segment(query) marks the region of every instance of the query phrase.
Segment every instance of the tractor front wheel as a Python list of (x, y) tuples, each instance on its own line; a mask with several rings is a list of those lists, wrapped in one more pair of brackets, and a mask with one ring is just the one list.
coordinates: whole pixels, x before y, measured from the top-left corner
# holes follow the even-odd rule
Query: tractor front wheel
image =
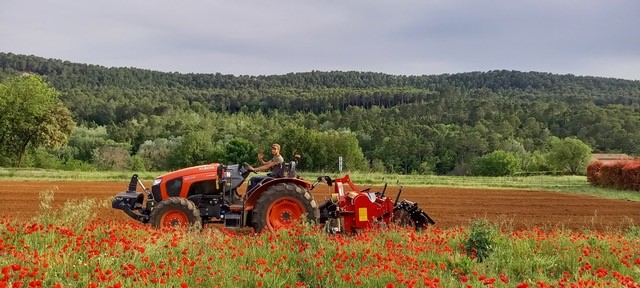
[(291, 227), (306, 217), (307, 220), (314, 223), (318, 221), (320, 214), (318, 207), (312, 195), (304, 188), (293, 184), (285, 183), (281, 183), (268, 188), (260, 197), (257, 201), (252, 213), (252, 221), (253, 227), (256, 233), (260, 233), (265, 227), (269, 230), (274, 231), (283, 228)]
[(198, 230), (202, 228), (202, 222), (199, 210), (193, 202), (184, 198), (172, 197), (160, 202), (151, 213), (150, 220), (151, 225), (156, 228), (171, 227), (189, 227)]

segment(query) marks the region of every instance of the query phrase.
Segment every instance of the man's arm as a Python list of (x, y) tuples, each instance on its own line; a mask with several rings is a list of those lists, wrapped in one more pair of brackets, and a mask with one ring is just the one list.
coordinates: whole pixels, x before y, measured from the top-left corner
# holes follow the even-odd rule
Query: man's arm
[(264, 164), (264, 165), (254, 168), (252, 167), (254, 172), (256, 172), (265, 171), (270, 169), (276, 165), (275, 163), (271, 161), (266, 162), (264, 161), (260, 161), (262, 162), (261, 164), (265, 163)]

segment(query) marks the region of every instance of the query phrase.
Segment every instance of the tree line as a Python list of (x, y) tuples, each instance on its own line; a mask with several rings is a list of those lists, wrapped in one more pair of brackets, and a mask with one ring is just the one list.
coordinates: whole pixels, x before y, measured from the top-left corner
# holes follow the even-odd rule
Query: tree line
[[(556, 140), (577, 139), (589, 146), (593, 152), (620, 152), (636, 155), (640, 147), (640, 81), (531, 72), (497, 71), (417, 76), (402, 76), (365, 72), (313, 72), (265, 76), (249, 76), (167, 73), (134, 68), (110, 68), (0, 52), (0, 82), (14, 81), (22, 74), (35, 75), (57, 92), (60, 105), (68, 110), (76, 128), (70, 133), (65, 144), (44, 146), (36, 141), (25, 147), (25, 164), (36, 166), (55, 166), (70, 169), (134, 169), (167, 170), (207, 162), (255, 162), (255, 152), (273, 142), (282, 143), (285, 159), (296, 153), (303, 154), (303, 167), (309, 170), (336, 170), (338, 155), (345, 156), (349, 169), (406, 173), (471, 174), (482, 157), (499, 150), (517, 156), (519, 171), (536, 171), (557, 169), (547, 160)], [(4, 147), (0, 166), (20, 165), (14, 151)], [(0, 109), (10, 107), (0, 102)]]

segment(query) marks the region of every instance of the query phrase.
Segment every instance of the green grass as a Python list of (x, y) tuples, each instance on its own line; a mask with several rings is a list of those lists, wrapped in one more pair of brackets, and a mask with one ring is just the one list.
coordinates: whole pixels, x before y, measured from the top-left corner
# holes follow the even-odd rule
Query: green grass
[[(604, 188), (594, 187), (589, 184), (585, 176), (551, 176), (547, 175), (527, 176), (488, 177), (466, 176), (405, 175), (353, 172), (350, 175), (352, 180), (358, 187), (365, 188), (369, 186), (381, 186), (386, 181), (390, 187), (400, 184), (405, 186), (422, 187), (451, 187), (474, 188), (514, 189), (533, 190), (545, 190), (595, 196), (603, 198), (636, 201), (640, 201), (640, 192), (634, 191), (624, 191)], [(128, 181), (134, 172), (98, 171), (92, 172), (31, 169), (0, 168), (0, 180), (43, 181)], [(300, 175), (312, 182), (320, 175), (327, 175), (333, 178), (342, 176), (345, 174), (320, 172), (305, 172)], [(148, 182), (165, 172), (142, 172), (138, 175), (144, 182)]]
[[(593, 196), (610, 199), (616, 199), (634, 201), (640, 201), (640, 192), (634, 191), (627, 191), (605, 188), (595, 187), (589, 184), (585, 176), (557, 176), (547, 175), (525, 176), (488, 177), (472, 176), (446, 176), (424, 175), (389, 175), (378, 173), (356, 173), (350, 174), (352, 181), (362, 188), (370, 186), (381, 186), (386, 181), (390, 187), (400, 184), (405, 186), (420, 187), (448, 187), (471, 188), (506, 189), (539, 190), (553, 191)], [(304, 173), (303, 177), (312, 181), (320, 174)], [(333, 177), (343, 177), (339, 174), (334, 173), (326, 175)]]
[(128, 181), (131, 177), (133, 173), (137, 173), (141, 179), (151, 181), (155, 177), (161, 174), (157, 172), (133, 172), (111, 171), (67, 171), (57, 170), (35, 169), (0, 168), (0, 180), (33, 181)]
[[(3, 276), (0, 283), (15, 287), (160, 287), (445, 287), (551, 287), (576, 287), (580, 286), (607, 287), (637, 287), (640, 266), (640, 250), (638, 234), (623, 230), (604, 233), (589, 231), (580, 232), (558, 229), (542, 230), (535, 228), (508, 232), (497, 226), (486, 224), (443, 230), (432, 228), (419, 232), (407, 229), (374, 229), (351, 236), (326, 235), (314, 226), (303, 225), (272, 233), (246, 234), (210, 227), (198, 232), (165, 229), (157, 230), (133, 221), (93, 220), (81, 215), (70, 217), (44, 210), (36, 219), (26, 221), (0, 217), (0, 240), (5, 253), (0, 259)], [(481, 261), (465, 249), (466, 243), (473, 243), (474, 247), (490, 245)], [(76, 206), (81, 211), (85, 206)]]

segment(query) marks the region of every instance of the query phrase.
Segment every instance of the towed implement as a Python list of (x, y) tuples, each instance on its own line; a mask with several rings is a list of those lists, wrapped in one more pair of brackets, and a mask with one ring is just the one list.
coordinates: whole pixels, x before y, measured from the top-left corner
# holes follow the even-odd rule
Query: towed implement
[[(245, 163), (241, 165), (224, 165), (216, 163), (191, 167), (168, 173), (155, 178), (150, 188), (145, 187), (136, 174), (132, 176), (126, 191), (115, 196), (112, 202), (113, 208), (122, 210), (133, 219), (157, 227), (191, 226), (200, 229), (205, 223), (220, 223), (230, 229), (250, 227), (258, 234), (266, 229), (272, 231), (292, 226), (304, 220), (322, 225), (329, 233), (355, 233), (359, 230), (383, 226), (393, 223), (403, 226), (412, 226), (419, 230), (435, 223), (417, 204), (406, 200), (398, 202), (402, 187), (394, 201), (385, 196), (386, 187), (380, 192), (370, 193), (370, 189), (360, 190), (351, 182), (348, 174), (341, 178), (332, 179), (327, 176), (318, 177), (316, 182), (312, 184), (296, 175), (295, 169), (297, 161), (282, 164), (284, 173), (281, 177), (269, 178), (248, 189), (243, 196), (237, 191), (250, 174), (250, 166)], [(318, 205), (310, 191), (323, 181), (333, 188), (330, 199)], [(136, 191), (139, 185), (143, 191)]]
[(392, 223), (398, 226), (412, 226), (418, 231), (436, 223), (415, 203), (405, 200), (399, 201), (402, 191), (401, 185), (394, 202), (386, 196), (387, 183), (380, 192), (371, 192), (369, 188), (361, 190), (350, 180), (349, 173), (345, 177), (333, 179), (327, 176), (320, 176), (312, 186), (312, 190), (318, 183), (325, 182), (334, 189), (330, 199), (320, 204), (321, 215), (319, 222), (324, 225), (326, 231), (330, 233), (355, 233), (359, 230), (387, 226)]

